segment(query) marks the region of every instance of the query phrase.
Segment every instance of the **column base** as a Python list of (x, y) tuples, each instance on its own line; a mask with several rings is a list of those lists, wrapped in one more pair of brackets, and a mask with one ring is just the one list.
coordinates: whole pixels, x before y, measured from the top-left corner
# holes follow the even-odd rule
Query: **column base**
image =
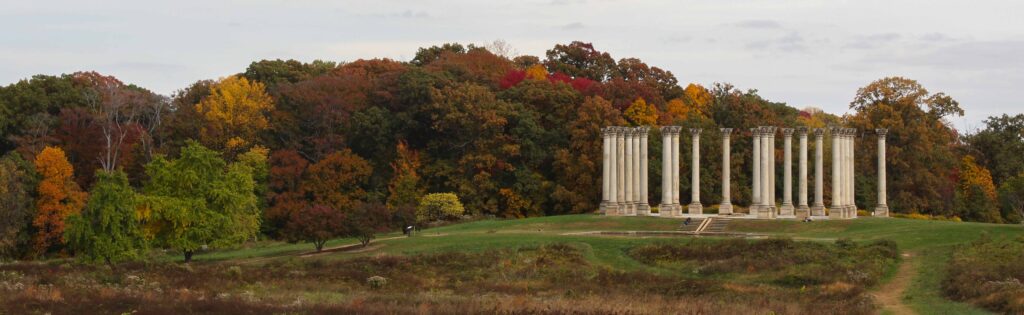
[(875, 207), (873, 216), (878, 217), (889, 217), (889, 209), (886, 204), (882, 204)]
[(723, 215), (728, 215), (733, 213), (733, 207), (731, 203), (727, 201), (719, 205), (718, 214)]
[(757, 211), (757, 217), (761, 219), (775, 219), (776, 217), (776, 213), (775, 208), (769, 205), (759, 205)]
[(682, 217), (681, 209), (680, 205), (676, 204), (660, 204), (659, 207), (659, 216), (664, 217)]
[(811, 216), (825, 216), (826, 214), (826, 210), (827, 210), (824, 206), (819, 204), (820, 205), (815, 205), (810, 208), (811, 214)]
[(795, 211), (795, 215), (796, 217), (801, 219), (809, 217), (811, 213), (810, 212), (810, 208), (806, 205), (801, 205), (797, 207)]
[(838, 206), (838, 205), (832, 207), (827, 216), (831, 219), (846, 219), (847, 217), (846, 210), (846, 206)]
[(794, 212), (795, 210), (794, 206), (790, 203), (786, 203), (784, 202), (781, 207), (780, 210), (779, 215), (782, 216), (794, 216)]
[(688, 205), (688, 213), (692, 215), (693, 214), (703, 214), (703, 208), (701, 204), (699, 203), (692, 203)]
[(636, 215), (641, 216), (650, 216), (651, 214), (651, 209), (650, 205), (645, 202), (642, 202), (637, 205), (637, 210)]
[(855, 205), (848, 205), (848, 212), (847, 218), (853, 219), (858, 217), (857, 210), (857, 206)]
[(605, 200), (600, 203), (599, 209), (599, 213), (601, 214), (608, 215), (610, 209), (612, 209), (610, 201)]
[(622, 208), (622, 215), (627, 216), (631, 216), (636, 214), (636, 204), (631, 202), (624, 204)]

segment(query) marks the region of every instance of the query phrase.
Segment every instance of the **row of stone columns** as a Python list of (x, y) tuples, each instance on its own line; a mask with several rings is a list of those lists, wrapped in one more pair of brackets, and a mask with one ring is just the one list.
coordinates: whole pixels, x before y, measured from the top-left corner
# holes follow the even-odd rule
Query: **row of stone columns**
[(611, 215), (643, 215), (651, 213), (648, 201), (648, 148), (647, 143), (649, 127), (607, 127), (602, 129), (603, 145), (603, 160), (602, 201), (600, 206), (603, 213)]
[[(784, 139), (783, 199), (781, 207), (776, 207), (775, 176), (775, 136), (779, 128), (764, 126), (751, 129), (753, 137), (752, 203), (749, 213), (760, 218), (824, 216), (826, 211), (823, 200), (823, 146), (824, 129), (815, 129), (815, 187), (813, 204), (808, 205), (808, 128), (782, 128)], [(609, 215), (650, 215), (648, 200), (647, 127), (607, 127), (602, 130), (604, 149), (601, 211)], [(849, 128), (832, 128), (832, 210), (829, 217), (839, 219), (855, 218), (857, 214), (854, 198), (854, 137), (857, 131)], [(682, 128), (678, 126), (666, 126), (661, 128), (663, 140), (662, 195), (660, 216), (682, 216), (679, 194), (679, 167), (680, 155), (679, 138)], [(691, 215), (702, 214), (703, 208), (700, 202), (699, 181), (700, 176), (699, 141), (701, 129), (692, 128), (691, 199), (687, 213)], [(722, 200), (718, 214), (731, 214), (733, 210), (730, 195), (730, 142), (731, 128), (722, 128)], [(875, 209), (875, 216), (887, 216), (888, 210), (885, 199), (885, 129), (876, 129), (879, 136), (878, 177), (879, 202)], [(799, 139), (798, 200), (795, 206), (792, 199), (792, 136), (795, 132)]]

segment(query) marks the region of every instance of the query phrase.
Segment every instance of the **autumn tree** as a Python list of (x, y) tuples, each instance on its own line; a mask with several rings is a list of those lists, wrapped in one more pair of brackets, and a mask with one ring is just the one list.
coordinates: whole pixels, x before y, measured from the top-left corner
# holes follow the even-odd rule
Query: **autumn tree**
[(601, 128), (609, 126), (622, 125), (624, 122), (620, 113), (612, 107), (608, 101), (599, 97), (589, 97), (579, 108), (579, 114), (568, 127), (570, 131), (571, 139), (569, 148), (561, 149), (555, 152), (554, 161), (557, 184), (551, 196), (557, 201), (554, 213), (587, 213), (597, 209), (597, 205), (600, 201), (600, 171), (602, 155), (601, 150), (602, 145)]
[(32, 164), (24, 160), (16, 152), (9, 152), (0, 158), (0, 260), (17, 259), (26, 256), (31, 245), (32, 235), (31, 227), (36, 211), (33, 193), (38, 184), (38, 176)]
[(129, 184), (126, 174), (120, 171), (102, 171), (97, 174), (97, 181), (90, 192), (88, 203), (81, 213), (71, 215), (68, 219), (68, 227), (65, 233), (69, 248), (73, 250), (77, 256), (87, 261), (110, 263), (138, 259), (147, 245), (136, 210), (138, 199), (135, 192)]
[(1001, 223), (1002, 219), (998, 208), (996, 190), (990, 172), (977, 164), (973, 156), (967, 155), (962, 158), (959, 168), (955, 208), (957, 215), (961, 216), (968, 220), (983, 222)]
[(648, 104), (643, 98), (638, 98), (633, 103), (624, 113), (625, 118), (634, 126), (652, 126), (656, 124), (659, 116), (657, 110), (653, 104)]
[(274, 107), (274, 100), (266, 93), (264, 84), (238, 76), (231, 76), (219, 81), (211, 88), (210, 95), (195, 105), (197, 111), (205, 121), (200, 131), (202, 141), (209, 147), (223, 149), (228, 152), (241, 152), (257, 142), (257, 137), (260, 132), (268, 128), (270, 124), (267, 116)]
[(611, 77), (616, 70), (616, 65), (615, 61), (608, 53), (599, 51), (594, 48), (592, 44), (578, 41), (574, 41), (569, 44), (559, 44), (551, 49), (546, 51), (546, 58), (543, 64), (552, 72), (561, 72), (573, 77), (584, 77), (596, 81), (601, 82)]
[(254, 190), (253, 169), (241, 162), (227, 164), (218, 152), (206, 148), (195, 142), (189, 142), (178, 159), (169, 160), (159, 155), (146, 165), (146, 171), (149, 178), (144, 187), (145, 197), (142, 201), (143, 217), (147, 230), (157, 245), (167, 247), (183, 253), (186, 262), (190, 261), (195, 251), (205, 246), (216, 248), (237, 244), (255, 236), (259, 228), (260, 215)]
[(356, 238), (363, 247), (367, 246), (371, 240), (375, 238), (375, 234), (387, 228), (390, 212), (385, 205), (379, 202), (361, 202), (350, 210), (344, 222), (345, 236)]
[(322, 251), (325, 243), (331, 239), (345, 235), (347, 233), (345, 224), (347, 218), (345, 212), (326, 206), (317, 204), (312, 206), (304, 207), (292, 213), (283, 231), (283, 233), (288, 241), (292, 242), (307, 241), (313, 243), (317, 252)]
[(409, 148), (407, 143), (403, 142), (399, 142), (396, 146), (397, 157), (395, 161), (390, 164), (394, 175), (388, 186), (388, 192), (387, 205), (392, 208), (403, 205), (416, 204), (425, 191), (420, 181), (419, 170), (421, 163), (418, 152)]
[[(887, 165), (890, 208), (898, 212), (913, 212), (946, 215), (953, 215), (955, 185), (952, 172), (958, 163), (954, 148), (956, 133), (945, 120), (948, 115), (963, 113), (957, 103), (942, 93), (931, 94), (914, 80), (897, 77), (890, 77), (875, 81), (859, 90), (849, 107), (857, 111), (848, 120), (848, 126), (864, 131), (872, 131), (878, 128), (887, 128)], [(877, 164), (875, 158), (869, 154), (856, 154), (857, 170), (873, 171)], [(865, 141), (857, 146), (867, 152), (875, 152), (874, 141)], [(866, 172), (860, 172), (857, 176), (874, 176)], [(864, 204), (865, 200), (860, 193), (858, 203)], [(870, 184), (870, 178), (857, 182)], [(858, 185), (870, 191), (870, 186)]]
[(34, 162), (35, 167), (40, 179), (37, 190), (36, 208), (38, 212), (32, 223), (37, 232), (34, 243), (34, 250), (37, 255), (61, 248), (65, 244), (63, 236), (66, 225), (66, 220), (70, 215), (77, 214), (82, 208), (85, 202), (86, 195), (73, 180), (74, 172), (62, 149), (51, 147), (46, 147), (39, 153)]
[(354, 154), (348, 148), (328, 155), (322, 160), (310, 165), (305, 173), (302, 183), (303, 190), (312, 196), (313, 203), (327, 206), (334, 209), (344, 210), (349, 209), (358, 201), (365, 199), (366, 193), (364, 186), (372, 172), (372, 168), (366, 160)]
[(310, 206), (302, 182), (309, 162), (293, 150), (278, 150), (271, 154), (268, 184), (267, 201), (268, 206), (264, 212), (262, 231), (272, 237), (282, 236), (280, 231), (284, 229), (292, 214)]

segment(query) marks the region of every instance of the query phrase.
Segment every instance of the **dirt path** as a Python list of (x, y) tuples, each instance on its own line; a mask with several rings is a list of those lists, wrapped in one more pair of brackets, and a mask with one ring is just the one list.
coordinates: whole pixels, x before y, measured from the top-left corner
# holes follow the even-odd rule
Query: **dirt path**
[(913, 277), (917, 272), (916, 259), (916, 253), (902, 253), (903, 259), (896, 274), (891, 281), (880, 287), (877, 291), (873, 293), (877, 300), (881, 305), (884, 310), (896, 315), (909, 314), (916, 314), (910, 307), (903, 303), (902, 297), (905, 291)]

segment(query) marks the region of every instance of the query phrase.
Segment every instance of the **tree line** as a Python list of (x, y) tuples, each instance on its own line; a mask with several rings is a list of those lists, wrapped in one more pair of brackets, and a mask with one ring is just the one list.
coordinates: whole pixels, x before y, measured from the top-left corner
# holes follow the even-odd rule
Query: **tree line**
[[(135, 260), (147, 248), (174, 249), (188, 257), (201, 248), (228, 246), (259, 237), (314, 242), (319, 250), (325, 238), (356, 236), (417, 223), (417, 207), (427, 193), (454, 193), (469, 215), (509, 218), (593, 212), (600, 201), (601, 128), (610, 125), (676, 125), (708, 129), (735, 128), (732, 160), (734, 204), (750, 204), (750, 128), (761, 125), (858, 128), (856, 204), (869, 209), (875, 204), (874, 128), (888, 128), (889, 206), (895, 212), (940, 215), (987, 222), (1020, 222), (1024, 200), (1024, 136), (1024, 115), (989, 117), (984, 129), (965, 135), (952, 128), (947, 118), (964, 114), (957, 101), (943, 93), (931, 93), (914, 80), (898, 77), (882, 78), (857, 90), (849, 106), (855, 112), (841, 117), (813, 108), (798, 109), (726, 83), (681, 85), (673, 73), (632, 58), (615, 59), (590, 44), (578, 41), (553, 46), (542, 56), (509, 56), (501, 45), (478, 46), (453, 43), (419, 49), (411, 61), (374, 59), (346, 62), (275, 60), (254, 61), (242, 72), (215, 80), (200, 80), (166, 97), (96, 72), (34, 76), (0, 89), (0, 256), (10, 258), (76, 255), (102, 261)], [(701, 155), (701, 203), (719, 203), (721, 160), (713, 153)], [(650, 138), (650, 178), (660, 178), (660, 137), (655, 127)], [(721, 134), (711, 132), (700, 143), (702, 152), (719, 152)], [(660, 181), (651, 181), (650, 200), (660, 200)], [(775, 150), (781, 162), (782, 147)]]

